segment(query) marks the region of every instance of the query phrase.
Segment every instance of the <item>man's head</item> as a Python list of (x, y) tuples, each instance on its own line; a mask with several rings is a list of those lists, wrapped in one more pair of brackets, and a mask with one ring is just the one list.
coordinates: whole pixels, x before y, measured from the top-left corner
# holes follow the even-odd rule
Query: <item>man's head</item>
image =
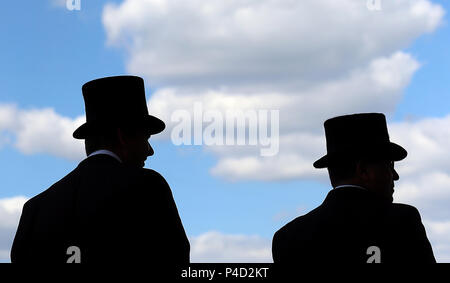
[(109, 149), (118, 155), (125, 164), (143, 166), (146, 157), (153, 154), (153, 150), (148, 142), (149, 137), (164, 130), (165, 126), (164, 122), (157, 118), (148, 114), (148, 110), (145, 96), (144, 83), (142, 78), (134, 76), (116, 76), (97, 79), (86, 83), (82, 88), (83, 96), (85, 101), (86, 117), (86, 123), (80, 126), (73, 134), (74, 138), (81, 139), (85, 139), (86, 151), (88, 154), (99, 149)]
[(341, 185), (358, 185), (364, 187), (382, 197), (392, 200), (394, 181), (400, 178), (394, 168), (394, 161), (398, 161), (404, 159), (407, 154), (406, 150), (394, 143), (390, 142), (385, 117), (382, 113), (363, 113), (336, 117), (328, 120), (324, 124), (327, 143), (327, 154), (314, 163), (314, 167), (319, 168), (328, 168), (331, 182), (334, 187)]
[(394, 181), (399, 180), (399, 176), (394, 167), (394, 161), (383, 159), (378, 160), (347, 160), (340, 162), (336, 162), (328, 167), (329, 176), (332, 186), (335, 187), (342, 185), (357, 185), (365, 188), (378, 196), (391, 202), (393, 201), (394, 185)]
[(135, 167), (143, 167), (148, 156), (153, 155), (153, 150), (149, 143), (150, 134), (146, 131), (142, 129), (136, 129), (123, 127), (121, 128), (117, 128), (102, 132), (85, 138), (85, 148), (87, 156), (97, 150), (105, 149), (113, 152), (118, 155), (124, 165)]

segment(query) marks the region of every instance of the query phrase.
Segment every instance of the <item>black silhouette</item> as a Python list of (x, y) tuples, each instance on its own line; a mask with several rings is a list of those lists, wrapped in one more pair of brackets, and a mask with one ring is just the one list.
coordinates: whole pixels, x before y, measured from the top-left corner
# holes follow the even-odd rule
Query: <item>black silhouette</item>
[(168, 184), (160, 174), (152, 170), (142, 168), (147, 157), (154, 153), (148, 142), (149, 137), (162, 131), (165, 127), (164, 122), (148, 114), (144, 90), (144, 83), (141, 78), (132, 76), (119, 76), (98, 79), (86, 83), (82, 89), (86, 107), (86, 123), (79, 127), (72, 135), (78, 139), (85, 139), (87, 158), (80, 163), (77, 168), (45, 191), (29, 200), (24, 206), (22, 214), (11, 252), (11, 261), (19, 263), (71, 262), (92, 263), (154, 263), (168, 267), (181, 263), (188, 263), (190, 247)]
[(313, 167), (320, 168), (328, 168), (331, 182), (334, 189), (330, 191), (322, 204), (310, 212), (293, 220), (274, 234), (272, 250), (274, 262), (290, 264), (297, 263), (355, 263), (378, 262), (387, 263), (391, 262), (402, 263), (433, 263), (435, 260), (431, 246), (428, 240), (417, 209), (409, 205), (392, 203), (394, 181), (400, 179), (394, 168), (394, 162), (404, 159), (408, 153), (402, 147), (389, 141), (385, 115), (376, 113), (369, 113), (336, 117), (328, 120), (324, 123), (327, 145), (327, 155), (316, 161)]

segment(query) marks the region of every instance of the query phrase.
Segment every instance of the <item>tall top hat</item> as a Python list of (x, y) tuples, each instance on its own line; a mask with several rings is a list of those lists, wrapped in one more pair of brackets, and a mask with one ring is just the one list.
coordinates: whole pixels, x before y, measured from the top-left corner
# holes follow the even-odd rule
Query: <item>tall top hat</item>
[(390, 142), (387, 128), (386, 119), (383, 113), (364, 113), (341, 116), (329, 119), (324, 124), (327, 148), (327, 154), (312, 164), (316, 168), (325, 168), (334, 163), (343, 160), (372, 159), (385, 159), (393, 161), (398, 161), (404, 159), (407, 155), (407, 151), (402, 147), (394, 143)]
[(165, 124), (163, 121), (153, 116), (149, 115), (146, 102), (143, 79), (136, 76), (115, 76), (102, 78), (90, 81), (82, 86), (82, 91), (85, 103), (86, 117), (86, 122), (74, 131), (73, 137), (77, 139), (84, 139), (101, 131), (123, 126), (131, 126), (144, 129), (151, 135), (156, 134), (164, 130)]

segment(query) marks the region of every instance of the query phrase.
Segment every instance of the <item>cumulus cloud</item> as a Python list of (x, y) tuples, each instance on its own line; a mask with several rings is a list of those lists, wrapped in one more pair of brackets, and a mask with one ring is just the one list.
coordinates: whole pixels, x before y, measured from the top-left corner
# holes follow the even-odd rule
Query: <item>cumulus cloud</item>
[(380, 58), (373, 61), (366, 67), (340, 80), (328, 82), (295, 94), (276, 93), (258, 94), (238, 94), (227, 92), (211, 91), (198, 95), (180, 93), (174, 90), (163, 89), (155, 93), (149, 101), (152, 112), (164, 117), (169, 121), (166, 136), (171, 130), (170, 114), (179, 109), (185, 109), (190, 111), (192, 117), (193, 102), (200, 102), (206, 110), (216, 109), (223, 113), (228, 109), (276, 109), (280, 111), (280, 120), (279, 153), (271, 158), (261, 157), (258, 151), (251, 147), (233, 146), (221, 146), (209, 147), (219, 158), (218, 164), (210, 171), (215, 175), (234, 180), (269, 180), (292, 179), (322, 176), (313, 169), (311, 165), (314, 160), (324, 153), (323, 121), (330, 117), (355, 112), (391, 112), (401, 97), (402, 90), (407, 85), (412, 74), (418, 67), (418, 63), (407, 54), (399, 52), (387, 58)]
[(210, 170), (213, 175), (235, 181), (242, 180), (252, 180), (273, 181), (295, 179), (313, 179), (323, 181), (327, 180), (326, 172), (313, 168), (312, 162), (320, 157), (325, 147), (325, 140), (323, 136), (319, 134), (300, 133), (287, 134), (280, 136), (280, 151), (275, 157), (263, 157), (253, 153), (249, 150), (243, 148), (236, 150), (218, 147), (212, 148), (220, 157), (218, 163)]
[(446, 220), (442, 221), (434, 221), (425, 219), (424, 223), (427, 233), (427, 235), (431, 243), (437, 262), (443, 262), (450, 263), (450, 221)]
[(15, 118), (17, 114), (17, 110), (15, 106), (14, 105), (4, 104), (0, 104), (0, 131), (3, 130), (9, 129), (13, 126), (15, 122)]
[(448, 219), (450, 218), (450, 209), (447, 207), (450, 202), (450, 190), (449, 186), (450, 182), (450, 176), (448, 173), (444, 173), (440, 168), (430, 168), (430, 169), (416, 176), (402, 177), (406, 180), (402, 180), (395, 193), (395, 198), (397, 201), (412, 204), (419, 208), (426, 216), (437, 220)]
[[(150, 112), (166, 120), (167, 129), (164, 133), (155, 137), (168, 139), (177, 121), (172, 120), (172, 114), (181, 109), (189, 112), (193, 124), (194, 116), (194, 103), (200, 103), (204, 111), (215, 110), (222, 113), (224, 130), (226, 112), (230, 109), (245, 111), (249, 109), (259, 110), (264, 109), (272, 109), (279, 110), (279, 151), (273, 158), (262, 158), (259, 149), (263, 146), (207, 146), (209, 150), (219, 157), (218, 163), (211, 171), (215, 176), (219, 176), (232, 180), (266, 180), (295, 179), (309, 177), (325, 179), (323, 173), (312, 169), (311, 162), (323, 153), (324, 143), (322, 124), (324, 120), (330, 117), (355, 112), (379, 112), (390, 113), (401, 98), (402, 92), (419, 66), (418, 62), (409, 55), (402, 52), (397, 52), (388, 57), (376, 59), (345, 77), (323, 83), (294, 93), (274, 92), (257, 93), (253, 92), (236, 92), (226, 88), (197, 93), (177, 88), (164, 88), (156, 91), (149, 100)], [(203, 122), (201, 130), (211, 123)], [(272, 126), (269, 119), (267, 127)]]
[(109, 44), (126, 48), (129, 54), (128, 71), (145, 75), (156, 86), (207, 86), (212, 87), (224, 85), (266, 89), (297, 88), (326, 79), (338, 77), (378, 57), (387, 56), (406, 47), (421, 34), (433, 31), (441, 22), (444, 12), (441, 7), (424, 0), (385, 1), (381, 14), (368, 11), (365, 1), (354, 0), (340, 1), (311, 0), (301, 1), (248, 0), (244, 1), (197, 0), (186, 2), (168, 0), (158, 1), (125, 0), (122, 4), (107, 4), (103, 12), (103, 23), (106, 29)]
[[(225, 148), (214, 150), (221, 158), (216, 167), (212, 170), (215, 174), (232, 179), (270, 179), (277, 180), (289, 178), (288, 170), (295, 170), (296, 173), (290, 176), (296, 178), (313, 178), (325, 175), (314, 173), (318, 170), (312, 168), (312, 163), (326, 153), (325, 138), (323, 131), (323, 125), (319, 125), (322, 133), (298, 131), (280, 136), (280, 152), (277, 156), (270, 158), (264, 158), (242, 148), (235, 151)], [(435, 189), (441, 188), (445, 192), (446, 177), (450, 175), (450, 154), (448, 150), (448, 144), (450, 144), (450, 133), (444, 130), (450, 127), (450, 116), (439, 118), (426, 118), (413, 122), (408, 121), (388, 123), (391, 140), (405, 147), (408, 152), (408, 158), (395, 164), (401, 176), (400, 182), (402, 186), (409, 187), (408, 193), (409, 199), (413, 197), (414, 187), (425, 185), (432, 180), (436, 184)], [(248, 164), (258, 164), (258, 170), (254, 165), (252, 169), (247, 169), (247, 176), (243, 172), (239, 172), (240, 168), (235, 166), (239, 160), (244, 161)], [(407, 199), (399, 186), (398, 196)], [(258, 171), (266, 173), (259, 176)], [(437, 197), (437, 194), (429, 194)]]
[(399, 164), (405, 176), (416, 176), (432, 168), (443, 170), (443, 172), (449, 174), (449, 168), (450, 153), (448, 149), (450, 142), (450, 132), (447, 130), (450, 125), (450, 115), (440, 118), (427, 118), (416, 121), (407, 121), (399, 123), (393, 123), (390, 125), (391, 131), (391, 138), (396, 140), (408, 150), (408, 156), (406, 161)]
[(394, 195), (396, 201), (413, 204), (423, 212), (424, 218), (432, 219), (434, 221), (442, 221), (450, 218), (450, 209), (447, 207), (450, 202), (450, 154), (448, 148), (450, 141), (450, 134), (447, 130), (450, 126), (450, 115), (440, 118), (428, 118), (416, 121), (392, 123), (391, 128), (391, 138), (403, 146), (408, 150), (408, 157), (403, 161), (396, 163), (397, 170), (400, 175), (400, 179)]
[(180, 88), (163, 88), (155, 91), (149, 101), (150, 112), (164, 119), (168, 124), (167, 134), (173, 125), (171, 118), (172, 113), (179, 109), (187, 110), (192, 114), (194, 103), (200, 102), (204, 110), (217, 110), (224, 114), (229, 109), (276, 109), (280, 111), (280, 130), (284, 133), (291, 133), (297, 131), (319, 132), (323, 121), (329, 117), (356, 111), (363, 112), (392, 112), (402, 96), (402, 92), (409, 82), (413, 74), (419, 67), (419, 63), (407, 53), (397, 52), (387, 57), (377, 58), (347, 75), (334, 80), (325, 81), (320, 84), (290, 92), (276, 91), (270, 92), (238, 91), (225, 87), (217, 90), (207, 89), (200, 91), (192, 91)]
[(235, 235), (225, 234), (215, 231), (211, 231), (195, 237), (190, 237), (191, 249), (191, 262), (197, 263), (206, 262), (211, 262), (215, 263), (224, 262), (272, 262), (271, 247), (271, 241), (256, 235)]
[(85, 118), (81, 116), (75, 119), (68, 118), (56, 113), (52, 108), (22, 110), (13, 105), (8, 105), (0, 104), (0, 142), (13, 144), (18, 150), (25, 154), (30, 154), (43, 153), (57, 156), (72, 160), (81, 160), (84, 155), (83, 142), (73, 139), (72, 134), (75, 129), (85, 121)]
[(23, 196), (15, 196), (17, 197), (5, 198), (0, 199), (0, 262), (10, 262), (10, 250), (18, 224), (20, 217), (23, 205), (28, 199)]
[[(130, 72), (142, 74), (150, 85), (156, 88), (149, 102), (150, 112), (163, 118), (168, 125), (168, 129), (158, 137), (168, 139), (174, 124), (170, 117), (176, 110), (183, 109), (192, 114), (193, 104), (200, 101), (205, 111), (213, 109), (225, 113), (227, 109), (278, 109), (280, 114), (280, 152), (271, 159), (261, 159), (258, 151), (251, 147), (225, 146), (207, 147), (219, 157), (217, 165), (210, 171), (215, 175), (234, 180), (272, 180), (300, 178), (318, 175), (308, 165), (315, 155), (323, 154), (318, 147), (303, 149), (288, 142), (294, 135), (319, 140), (323, 135), (322, 124), (325, 119), (338, 115), (357, 112), (375, 112), (392, 113), (402, 97), (403, 91), (421, 65), (415, 58), (401, 50), (422, 34), (434, 31), (442, 21), (444, 11), (440, 6), (424, 0), (385, 2), (381, 13), (375, 13), (368, 10), (364, 1), (259, 1), (197, 1), (182, 3), (170, 0), (156, 1), (143, 1), (127, 0), (119, 4), (107, 4), (102, 13), (109, 44), (125, 48), (128, 54), (127, 67)], [(236, 164), (246, 164), (245, 170)], [(290, 161), (291, 166), (282, 165)], [(307, 141), (299, 140), (300, 145)], [(320, 14), (328, 17), (316, 17)]]

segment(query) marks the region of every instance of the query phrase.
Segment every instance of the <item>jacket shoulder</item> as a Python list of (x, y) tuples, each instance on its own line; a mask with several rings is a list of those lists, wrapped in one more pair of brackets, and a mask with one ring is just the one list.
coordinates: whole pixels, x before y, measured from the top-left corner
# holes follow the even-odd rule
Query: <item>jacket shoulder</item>
[(157, 186), (164, 186), (164, 187), (168, 186), (168, 184), (164, 177), (161, 174), (154, 170), (145, 168), (140, 168), (138, 169), (133, 169), (129, 171), (127, 178), (131, 180), (134, 179), (146, 184), (150, 184)]
[(157, 180), (166, 182), (163, 176), (158, 172), (154, 170), (145, 168), (141, 168), (143, 169), (140, 169), (140, 173), (145, 177), (147, 178), (151, 178)]
[(395, 209), (399, 211), (406, 212), (411, 212), (418, 213), (418, 212), (417, 208), (411, 205), (400, 203), (392, 203), (392, 207)]
[(275, 240), (276, 242), (277, 238), (285, 237), (289, 235), (296, 234), (295, 232), (304, 230), (305, 227), (309, 227), (312, 220), (313, 221), (321, 210), (321, 206), (320, 206), (303, 215), (297, 217), (286, 224), (277, 231), (274, 236), (274, 242)]
[(274, 262), (294, 262), (298, 261), (295, 255), (298, 250), (306, 251), (300, 247), (302, 247), (303, 240), (310, 237), (310, 235), (315, 234), (314, 229), (314, 221), (317, 220), (317, 214), (320, 214), (321, 206), (319, 206), (305, 215), (299, 216), (286, 224), (277, 231), (275, 233), (272, 240), (272, 254)]
[(60, 188), (64, 188), (67, 183), (69, 183), (73, 182), (75, 176), (78, 169), (79, 168), (75, 168), (75, 169), (53, 184), (45, 190), (32, 197), (27, 201), (25, 203), (23, 207), (23, 209), (27, 208), (27, 209), (36, 207), (39, 203), (50, 197), (54, 196), (59, 187)]
[(413, 218), (417, 220), (420, 220), (420, 214), (417, 208), (411, 205), (404, 204), (400, 203), (393, 203), (391, 207), (391, 214), (393, 214), (398, 217), (403, 218)]

